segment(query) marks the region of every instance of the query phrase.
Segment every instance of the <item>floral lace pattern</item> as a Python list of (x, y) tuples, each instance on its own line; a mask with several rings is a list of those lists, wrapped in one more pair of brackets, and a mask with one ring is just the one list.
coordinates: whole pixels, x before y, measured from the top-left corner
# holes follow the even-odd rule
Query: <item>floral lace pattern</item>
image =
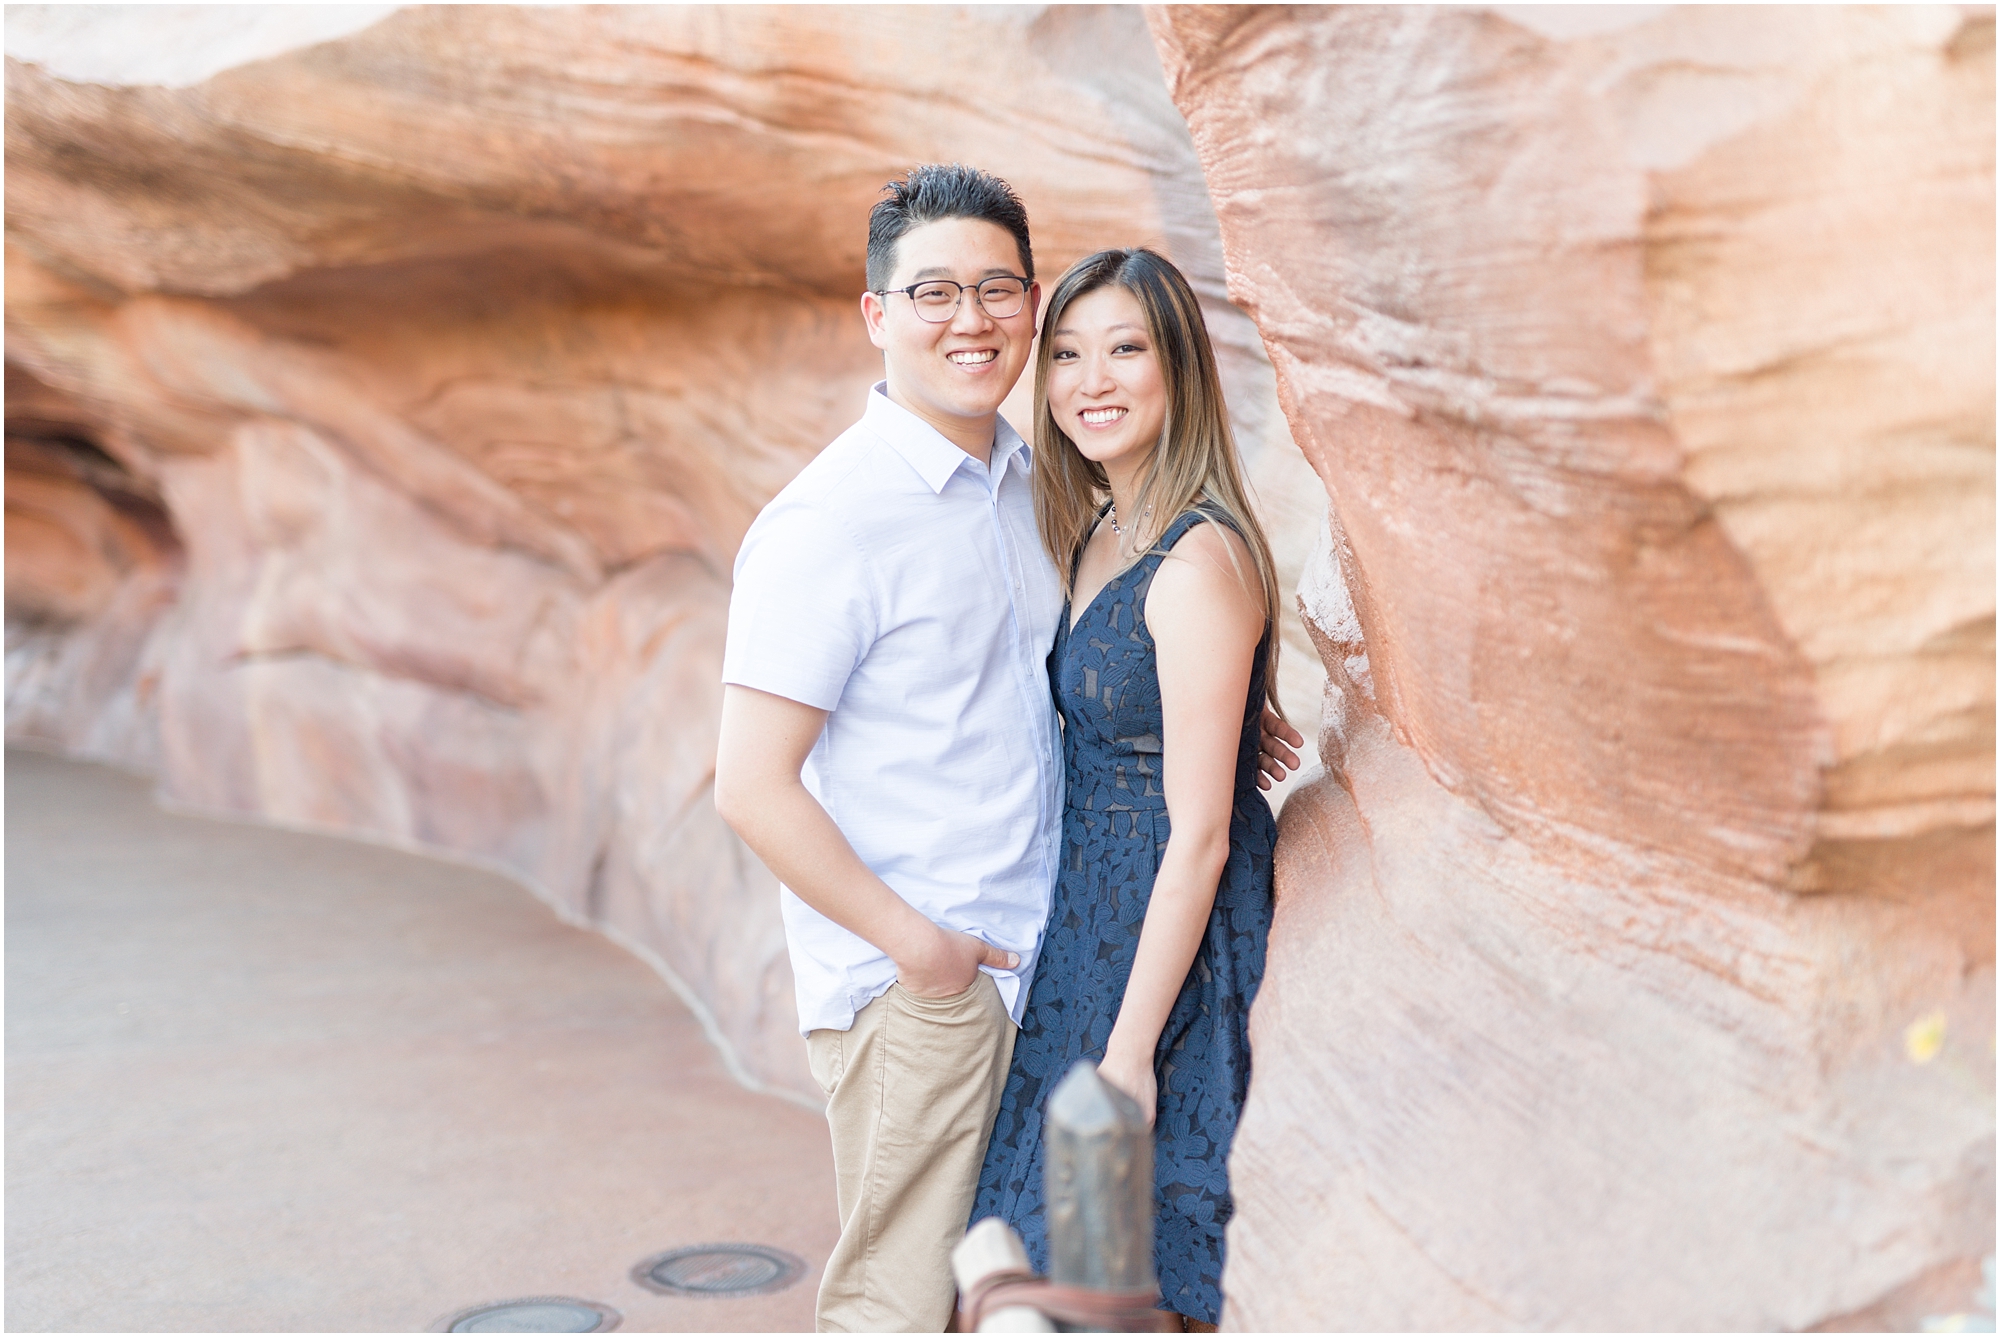
[[(1154, 644), (1144, 622), (1144, 601), (1164, 553), (1207, 515), (1190, 511), (1170, 525), (1152, 552), (1107, 583), (1071, 629), (1067, 607), (1048, 661), (1052, 687), (1063, 719), (1067, 790), (1061, 863), (1049, 924), (984, 1165), (972, 1220), (998, 1214), (1021, 1233), (1036, 1270), (1048, 1269), (1041, 1121), (1047, 1096), (1077, 1058), (1101, 1059), (1129, 977), (1159, 860), (1171, 831), (1161, 783), (1162, 713)], [(1271, 914), (1275, 822), (1256, 782), (1264, 670), (1260, 646), (1245, 707), (1228, 856), (1204, 939), (1162, 1033), (1155, 1061), (1160, 1095), (1155, 1128), (1155, 1261), (1164, 1307), (1212, 1323), (1219, 1321), (1225, 1230), (1233, 1209), (1225, 1165), (1250, 1078), (1247, 1013), (1262, 977)]]

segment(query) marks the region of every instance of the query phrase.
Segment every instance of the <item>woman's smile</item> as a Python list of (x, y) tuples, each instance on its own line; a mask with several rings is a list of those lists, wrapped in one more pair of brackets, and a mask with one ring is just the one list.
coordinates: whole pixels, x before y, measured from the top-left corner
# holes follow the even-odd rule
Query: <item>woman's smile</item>
[(1166, 388), (1143, 307), (1128, 289), (1111, 285), (1076, 298), (1063, 313), (1059, 329), (1053, 330), (1048, 392), (1051, 408), (1087, 459), (1121, 474), (1141, 467), (1156, 447), (1166, 418)]

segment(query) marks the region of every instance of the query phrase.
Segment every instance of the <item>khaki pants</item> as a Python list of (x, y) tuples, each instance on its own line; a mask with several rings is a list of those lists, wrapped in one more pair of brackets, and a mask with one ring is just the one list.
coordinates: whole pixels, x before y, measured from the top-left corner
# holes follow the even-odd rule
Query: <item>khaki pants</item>
[(862, 1009), (850, 1031), (816, 1030), (808, 1037), (811, 1071), (827, 1094), (842, 1231), (825, 1270), (817, 1304), (817, 1328), (823, 1332), (942, 1332), (954, 1312), (955, 1292), (948, 1256), (965, 1232), (986, 1147), (1002, 1095), (1016, 1031), (991, 977), (982, 972), (965, 993), (942, 999), (922, 999), (896, 985)]

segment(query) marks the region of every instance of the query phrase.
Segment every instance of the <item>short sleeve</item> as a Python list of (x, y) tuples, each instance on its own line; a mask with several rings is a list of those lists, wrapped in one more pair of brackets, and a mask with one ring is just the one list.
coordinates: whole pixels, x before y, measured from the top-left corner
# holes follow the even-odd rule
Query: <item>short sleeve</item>
[(831, 712), (838, 705), (848, 679), (876, 638), (876, 616), (869, 574), (858, 547), (847, 530), (815, 507), (780, 500), (752, 524), (736, 560), (723, 665), (723, 683), (753, 688)]

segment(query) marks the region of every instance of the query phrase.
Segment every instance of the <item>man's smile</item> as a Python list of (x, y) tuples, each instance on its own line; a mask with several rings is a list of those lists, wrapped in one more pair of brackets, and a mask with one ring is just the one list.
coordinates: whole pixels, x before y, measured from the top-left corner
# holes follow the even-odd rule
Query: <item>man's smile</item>
[(983, 365), (992, 361), (999, 355), (996, 349), (977, 349), (975, 350), (959, 350), (948, 353), (947, 358), (957, 366), (972, 366)]

